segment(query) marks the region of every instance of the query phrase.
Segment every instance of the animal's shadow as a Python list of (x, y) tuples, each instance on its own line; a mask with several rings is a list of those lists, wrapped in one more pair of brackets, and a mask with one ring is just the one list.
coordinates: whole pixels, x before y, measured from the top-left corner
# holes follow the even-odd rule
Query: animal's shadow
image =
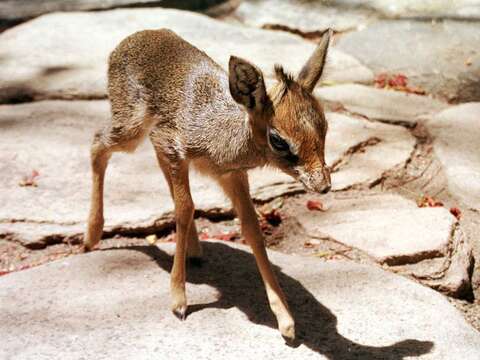
[[(331, 311), (320, 303), (316, 299), (300, 282), (282, 272), (278, 267), (274, 266), (277, 277), (286, 294), (291, 311), (296, 323), (297, 344), (302, 344), (332, 360), (361, 359), (369, 360), (378, 359), (386, 359), (399, 360), (405, 357), (413, 357), (428, 353), (433, 347), (433, 343), (429, 341), (421, 341), (413, 339), (406, 339), (389, 346), (378, 347), (361, 345), (342, 336), (336, 329), (337, 319)], [(247, 252), (221, 243), (209, 242), (203, 242), (205, 260), (202, 266), (189, 266), (187, 273), (187, 282), (195, 284), (206, 284), (218, 290), (220, 297), (216, 302), (204, 304), (195, 304), (189, 305), (189, 314), (207, 308), (227, 308), (236, 307), (248, 316), (249, 320), (256, 324), (277, 328), (276, 321), (268, 305), (265, 291), (253, 255)], [(172, 266), (173, 258), (165, 252), (154, 246), (134, 246), (122, 248), (141, 252), (155, 260), (159, 267), (169, 272)]]

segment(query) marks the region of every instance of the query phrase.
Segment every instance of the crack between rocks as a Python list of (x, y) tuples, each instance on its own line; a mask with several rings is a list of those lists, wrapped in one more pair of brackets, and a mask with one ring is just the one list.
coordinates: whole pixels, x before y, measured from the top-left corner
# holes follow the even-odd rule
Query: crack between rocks
[[(144, 237), (153, 234), (162, 237), (167, 235), (175, 230), (175, 221), (173, 212), (167, 212), (160, 217), (154, 220), (152, 224), (144, 225), (135, 225), (130, 227), (129, 225), (120, 225), (104, 229), (102, 238), (109, 238), (117, 236), (130, 237)], [(83, 240), (83, 233), (68, 234), (53, 234), (47, 235), (36, 241), (28, 243), (23, 242), (13, 233), (0, 234), (0, 239), (13, 242), (29, 250), (41, 250), (53, 245), (65, 243), (73, 245), (80, 244)], [(225, 209), (216, 207), (207, 210), (195, 209), (194, 219), (203, 218), (213, 222), (227, 221), (235, 219), (235, 212), (231, 209)], [(44, 223), (62, 224), (47, 221)]]
[[(289, 33), (300, 36), (305, 39), (314, 41), (319, 40), (328, 29), (309, 31), (303, 31), (299, 29), (293, 28), (286, 25), (270, 23), (265, 24), (260, 27), (265, 30), (280, 31)], [(350, 32), (355, 30), (355, 27), (351, 27), (344, 30), (340, 31), (332, 29), (335, 35)]]
[(349, 163), (354, 154), (364, 152), (367, 147), (374, 146), (378, 144), (382, 141), (379, 137), (373, 136), (347, 149), (338, 160), (333, 163), (331, 167), (332, 172), (338, 172), (341, 168)]
[(58, 222), (51, 220), (39, 220), (23, 218), (2, 218), (4, 219), (0, 219), (0, 223), (24, 223), (41, 224), (58, 225), (63, 226), (78, 225), (84, 223), (82, 222), (77, 221), (63, 222)]

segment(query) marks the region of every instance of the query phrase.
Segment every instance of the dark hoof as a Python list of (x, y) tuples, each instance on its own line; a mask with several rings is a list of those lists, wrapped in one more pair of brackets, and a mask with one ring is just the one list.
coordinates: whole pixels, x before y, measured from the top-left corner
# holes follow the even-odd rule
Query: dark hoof
[(179, 320), (184, 321), (186, 318), (187, 313), (186, 308), (177, 309), (173, 310), (173, 313)]
[(290, 347), (295, 348), (299, 347), (301, 345), (301, 341), (299, 339), (293, 338), (293, 339), (288, 337), (282, 336), (285, 341), (285, 344)]

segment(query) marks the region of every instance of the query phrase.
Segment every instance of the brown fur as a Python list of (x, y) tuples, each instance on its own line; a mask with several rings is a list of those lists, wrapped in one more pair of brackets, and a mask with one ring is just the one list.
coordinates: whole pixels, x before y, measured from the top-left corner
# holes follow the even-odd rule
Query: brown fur
[[(190, 192), (188, 175), (190, 164), (216, 179), (230, 198), (242, 223), (242, 232), (251, 246), (264, 282), (271, 307), (278, 320), (280, 332), (288, 338), (294, 338), (294, 323), (286, 302), (268, 261), (263, 238), (249, 194), (247, 169), (269, 164), (278, 167), (303, 182), (307, 188), (317, 191), (329, 191), (330, 177), (324, 159), (324, 145), (327, 126), (321, 106), (311, 93), (321, 74), (331, 33), (327, 34), (296, 80), (279, 66), (275, 67), (278, 83), (267, 93), (261, 71), (253, 65), (242, 59), (231, 56), (228, 75), (207, 55), (168, 30), (137, 32), (123, 40), (109, 57), (108, 86), (112, 117), (110, 125), (95, 135), (91, 150), (93, 180), (91, 206), (85, 242), (86, 250), (92, 249), (101, 238), (103, 227), (103, 185), (106, 167), (111, 154), (116, 151), (133, 151), (147, 135), (154, 146), (160, 167), (165, 174), (175, 206), (177, 225), (177, 245), (171, 277), (172, 311), (181, 318), (185, 318), (187, 306), (185, 291), (185, 256), (200, 257), (202, 253), (193, 219), (194, 207)], [(288, 143), (290, 150), (278, 149)]]

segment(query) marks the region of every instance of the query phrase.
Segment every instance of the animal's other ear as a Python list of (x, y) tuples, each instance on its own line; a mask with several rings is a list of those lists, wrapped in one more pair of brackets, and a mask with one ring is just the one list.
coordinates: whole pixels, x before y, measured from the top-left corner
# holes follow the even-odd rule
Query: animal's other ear
[(267, 109), (270, 105), (270, 100), (267, 94), (263, 77), (261, 70), (247, 61), (237, 57), (231, 56), (229, 62), (229, 84), (230, 92), (234, 100), (245, 107), (247, 111), (256, 112), (261, 112)]
[(327, 29), (322, 36), (319, 44), (307, 62), (303, 67), (298, 76), (297, 80), (300, 85), (308, 91), (312, 92), (321, 76), (323, 71), (326, 60), (329, 44), (333, 33), (333, 29)]

